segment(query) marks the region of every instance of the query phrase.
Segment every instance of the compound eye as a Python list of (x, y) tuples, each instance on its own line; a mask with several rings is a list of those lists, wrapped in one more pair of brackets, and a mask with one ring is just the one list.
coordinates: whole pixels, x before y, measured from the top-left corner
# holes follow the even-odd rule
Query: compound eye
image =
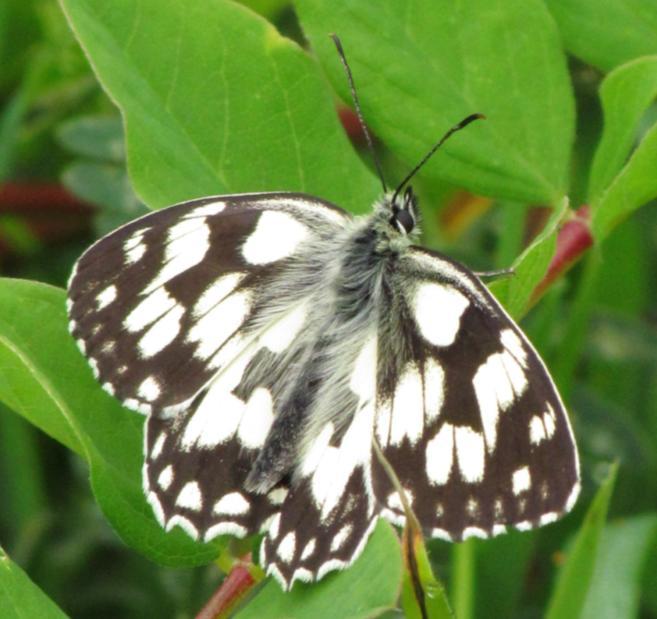
[(395, 222), (397, 227), (402, 233), (406, 234), (410, 233), (413, 229), (415, 225), (415, 221), (412, 215), (406, 210), (400, 210), (395, 217)]

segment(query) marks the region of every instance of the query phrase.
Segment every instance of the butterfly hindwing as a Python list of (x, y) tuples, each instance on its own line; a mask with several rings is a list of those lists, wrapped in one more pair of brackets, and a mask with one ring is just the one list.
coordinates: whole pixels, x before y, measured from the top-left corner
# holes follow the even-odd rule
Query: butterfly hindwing
[[(446, 258), (422, 250), (411, 250), (394, 275), (404, 280), (395, 288), (405, 293), (394, 301), (399, 304), (398, 336), (406, 343), (394, 361), (394, 369), (380, 376), (377, 416), (377, 438), (397, 474), (427, 535), (458, 541), (471, 536), (487, 537), (501, 532), (510, 526), (525, 530), (554, 520), (570, 509), (580, 489), (577, 456), (567, 415), (545, 367), (529, 342), (488, 291), (472, 274)], [(386, 505), (384, 515), (394, 522), (403, 522), (401, 504), (381, 469), (374, 474), (376, 492)]]

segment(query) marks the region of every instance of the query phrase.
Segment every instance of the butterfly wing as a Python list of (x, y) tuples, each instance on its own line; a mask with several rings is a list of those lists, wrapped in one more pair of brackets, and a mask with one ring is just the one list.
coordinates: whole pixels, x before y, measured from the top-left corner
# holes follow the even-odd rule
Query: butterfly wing
[(301, 194), (247, 194), (194, 200), (146, 215), (99, 240), (79, 260), (68, 285), (70, 330), (104, 388), (128, 407), (145, 412), (173, 412), (184, 409), (230, 357), (230, 343), (245, 324), (259, 321), (258, 292), (269, 286), (301, 246), (332, 235), (349, 219), (345, 212), (327, 203)]
[[(280, 484), (265, 495), (246, 492), (243, 484), (271, 426), (276, 408), (276, 382), (287, 366), (286, 351), (309, 317), (302, 282), (295, 288), (276, 285), (300, 252), (311, 251), (314, 244), (335, 237), (351, 218), (335, 206), (301, 194), (257, 194), (208, 198), (184, 203), (148, 215), (102, 238), (80, 258), (69, 284), (70, 329), (103, 387), (129, 407), (149, 414), (145, 436), (144, 489), (158, 519), (168, 529), (178, 524), (193, 537), (207, 539), (226, 532), (241, 536), (258, 532), (283, 501), (288, 488)], [(268, 374), (262, 368), (278, 368)]]
[[(358, 557), (379, 516), (401, 525), (405, 521), (401, 501), (370, 445), (375, 437), (402, 485), (426, 534), (455, 541), (472, 536), (486, 537), (500, 533), (510, 526), (523, 530), (553, 521), (571, 508), (579, 489), (578, 459), (568, 419), (555, 388), (540, 358), (516, 325), (478, 279), (460, 265), (438, 255), (414, 248), (400, 258), (383, 283), (375, 335), (362, 341), (360, 351), (347, 366), (346, 384), (353, 398), (349, 425), (340, 431), (330, 419), (314, 433), (314, 443), (305, 451), (298, 479), (268, 531), (261, 548), (261, 563), (287, 588), (296, 580), (315, 581), (331, 570), (347, 568)], [(348, 401), (336, 392), (335, 401)]]
[[(472, 536), (489, 537), (512, 527), (524, 530), (554, 521), (573, 506), (579, 491), (579, 474), (577, 453), (567, 414), (551, 379), (536, 351), (480, 281), (464, 268), (442, 256), (414, 248), (401, 260), (390, 289), (401, 292), (388, 300), (397, 310), (388, 313), (394, 322), (382, 336), (382, 348), (391, 349), (390, 333), (395, 333), (397, 355), (379, 365), (376, 437), (399, 479), (423, 528), (429, 535), (456, 541)], [(400, 501), (380, 467), (375, 467), (373, 474), (375, 492), (385, 505), (383, 515), (395, 523), (404, 522)]]

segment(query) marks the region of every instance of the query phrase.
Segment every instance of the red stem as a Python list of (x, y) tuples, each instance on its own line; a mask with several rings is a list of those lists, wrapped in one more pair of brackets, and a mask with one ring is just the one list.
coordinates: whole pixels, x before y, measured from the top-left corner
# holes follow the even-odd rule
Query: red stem
[[(220, 586), (197, 615), (195, 619), (220, 619), (228, 616), (228, 613), (238, 604), (257, 582), (246, 567), (246, 563), (244, 560), (235, 564)], [(249, 560), (251, 555), (243, 559)]]
[(590, 209), (588, 205), (583, 205), (574, 212), (558, 233), (555, 253), (548, 268), (547, 272), (543, 279), (536, 287), (532, 294), (532, 303), (542, 296), (552, 283), (573, 265), (583, 255), (585, 251), (593, 245), (594, 239), (590, 227)]

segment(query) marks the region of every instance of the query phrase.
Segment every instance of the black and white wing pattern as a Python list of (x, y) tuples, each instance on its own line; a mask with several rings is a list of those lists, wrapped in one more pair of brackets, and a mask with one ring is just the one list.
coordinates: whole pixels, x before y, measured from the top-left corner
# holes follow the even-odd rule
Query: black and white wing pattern
[[(404, 292), (388, 298), (393, 309), (388, 328), (380, 332), (380, 348), (388, 352), (378, 365), (379, 370), (375, 432), (382, 450), (393, 467), (426, 534), (453, 541), (497, 535), (512, 527), (524, 531), (556, 520), (573, 506), (579, 492), (579, 469), (577, 453), (567, 414), (542, 361), (526, 338), (476, 276), (443, 256), (413, 247), (400, 262), (391, 290)], [(404, 520), (400, 499), (380, 467), (373, 466), (374, 493), (383, 502), (383, 516), (399, 524)], [(395, 344), (389, 340), (395, 332)]]
[(195, 538), (209, 539), (225, 532), (240, 536), (255, 533), (278, 511), (288, 489), (281, 484), (264, 495), (244, 491), (244, 482), (274, 418), (276, 375), (253, 377), (252, 367), (277, 366), (279, 373), (286, 369), (285, 351), (307, 318), (303, 286), (281, 288), (275, 304), (267, 294), (278, 276), (303, 248), (334, 237), (351, 218), (338, 208), (308, 195), (271, 193), (223, 196), (184, 203), (144, 216), (98, 241), (80, 258), (69, 283), (70, 330), (103, 388), (128, 407), (148, 414), (145, 438), (144, 490), (160, 522), (169, 529), (178, 524)]
[(579, 490), (578, 458), (566, 413), (542, 361), (519, 329), (474, 274), (446, 258), (399, 242), (390, 223), (385, 201), (370, 218), (356, 220), (327, 202), (299, 194), (248, 194), (195, 200), (148, 215), (101, 239), (81, 257), (69, 284), (70, 329), (103, 387), (129, 407), (147, 414), (143, 487), (160, 523), (168, 529), (179, 525), (194, 538), (208, 540), (223, 533), (243, 536), (264, 531), (260, 561), (287, 589), (297, 580), (312, 581), (351, 564), (360, 554), (379, 516), (401, 525), (405, 519), (400, 500), (371, 448), (375, 439), (393, 467), (427, 535), (453, 540), (495, 535), (511, 527), (526, 529), (553, 521), (572, 507)]
[(379, 516), (401, 526), (405, 519), (402, 503), (371, 447), (374, 438), (394, 469), (427, 536), (453, 541), (498, 535), (511, 527), (524, 530), (554, 521), (573, 506), (579, 491), (578, 459), (567, 415), (544, 365), (526, 338), (480, 281), (463, 267), (438, 255), (414, 247), (400, 258), (384, 280), (375, 329), (363, 337), (347, 367), (344, 383), (351, 395), (346, 427), (340, 427), (332, 416), (313, 434), (314, 440), (303, 452), (299, 476), (268, 531), (261, 548), (261, 563), (287, 588), (296, 580), (315, 581), (331, 570), (346, 568), (359, 556)]

